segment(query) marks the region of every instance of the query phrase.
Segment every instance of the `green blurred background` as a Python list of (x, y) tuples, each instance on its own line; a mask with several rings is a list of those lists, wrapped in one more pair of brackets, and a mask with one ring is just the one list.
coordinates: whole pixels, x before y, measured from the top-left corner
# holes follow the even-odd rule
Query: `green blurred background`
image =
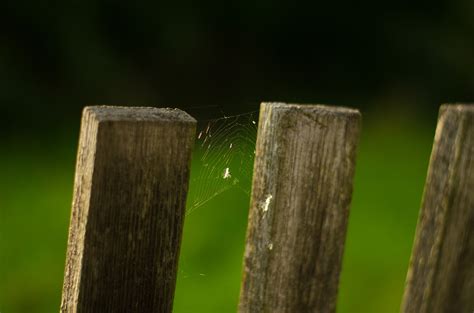
[[(394, 1), (318, 1), (306, 2), (262, 1), (196, 2), (184, 0), (170, 2), (90, 1), (7, 1), (0, 3), (0, 127), (2, 142), (0, 146), (0, 313), (40, 313), (57, 312), (59, 308), (81, 107), (91, 104), (166, 106), (182, 108), (201, 121), (256, 110), (260, 101), (281, 101), (299, 103), (321, 103), (358, 107), (363, 113), (363, 131), (359, 147), (353, 198), (339, 293), (338, 312), (384, 313), (398, 312), (440, 103), (458, 101), (465, 102), (474, 99), (474, 2), (470, 0)], [(231, 188), (197, 209), (186, 218), (174, 312), (205, 313), (236, 312), (249, 197), (240, 188)], [(191, 175), (199, 173), (201, 164), (196, 156)]]

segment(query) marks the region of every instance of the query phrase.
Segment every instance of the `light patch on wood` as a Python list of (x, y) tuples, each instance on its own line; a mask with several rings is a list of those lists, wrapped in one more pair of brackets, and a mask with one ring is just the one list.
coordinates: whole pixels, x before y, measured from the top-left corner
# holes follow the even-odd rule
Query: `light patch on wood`
[(263, 212), (267, 212), (269, 209), (270, 204), (273, 197), (270, 193), (266, 198), (262, 205), (262, 210)]

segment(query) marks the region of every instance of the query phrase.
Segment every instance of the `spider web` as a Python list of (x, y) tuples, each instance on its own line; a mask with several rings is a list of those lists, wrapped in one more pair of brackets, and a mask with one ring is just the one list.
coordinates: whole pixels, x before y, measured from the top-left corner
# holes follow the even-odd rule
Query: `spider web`
[(249, 195), (252, 177), (257, 129), (256, 112), (251, 112), (232, 116), (225, 116), (212, 120), (202, 121), (198, 127), (195, 150), (193, 160), (186, 214), (190, 214), (227, 190), (236, 188)]

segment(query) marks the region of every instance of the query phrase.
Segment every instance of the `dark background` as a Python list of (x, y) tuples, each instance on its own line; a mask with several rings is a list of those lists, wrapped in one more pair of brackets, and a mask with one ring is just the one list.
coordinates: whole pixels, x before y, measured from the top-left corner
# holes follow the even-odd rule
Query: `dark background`
[(3, 108), (2, 130), (18, 133), (65, 127), (76, 121), (81, 108), (86, 104), (154, 105), (186, 107), (216, 105), (224, 107), (226, 112), (240, 112), (244, 106), (254, 106), (263, 100), (298, 102), (318, 102), (372, 109), (389, 105), (409, 109), (411, 114), (433, 117), (441, 102), (472, 100), (474, 95), (474, 3), (469, 0), (440, 0), (424, 1), (402, 0), (374, 1), (315, 1), (304, 3), (296, 1), (158, 1), (154, 2), (128, 1), (20, 1), (2, 3), (0, 17), (0, 102)]
[[(313, 1), (304, 3), (295, 1), (170, 1), (166, 2), (114, 1), (8, 1), (0, 3), (0, 161), (0, 312), (5, 313), (55, 313), (59, 308), (80, 116), (83, 106), (96, 104), (177, 107), (184, 109), (200, 120), (258, 110), (260, 101), (276, 101), (341, 105), (360, 108), (364, 117), (337, 312), (398, 313), (439, 105), (446, 102), (468, 102), (474, 100), (474, 0)], [(188, 217), (186, 221), (174, 312), (207, 313), (236, 312), (248, 203), (248, 195), (231, 189)], [(200, 171), (196, 162), (191, 175)]]

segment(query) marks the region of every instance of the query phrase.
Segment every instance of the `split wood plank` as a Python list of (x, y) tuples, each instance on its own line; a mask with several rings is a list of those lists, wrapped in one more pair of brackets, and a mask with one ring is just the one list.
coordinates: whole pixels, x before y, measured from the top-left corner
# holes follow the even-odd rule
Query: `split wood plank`
[(260, 113), (252, 191), (247, 234), (239, 309), (240, 313), (267, 313), (335, 312), (335, 307), (350, 204), (361, 116), (358, 110), (346, 108), (317, 105), (301, 105), (278, 103), (262, 103)]
[(196, 121), (184, 112), (176, 109), (96, 106), (84, 108), (83, 114), (77, 160), (74, 192), (69, 235), (61, 312), (148, 312), (171, 313), (172, 307), (188, 185), (191, 155), (194, 138)]
[(474, 312), (474, 105), (443, 105), (440, 109), (439, 116), (424, 193), (406, 285), (401, 313), (446, 313), (450, 312), (469, 313)]

